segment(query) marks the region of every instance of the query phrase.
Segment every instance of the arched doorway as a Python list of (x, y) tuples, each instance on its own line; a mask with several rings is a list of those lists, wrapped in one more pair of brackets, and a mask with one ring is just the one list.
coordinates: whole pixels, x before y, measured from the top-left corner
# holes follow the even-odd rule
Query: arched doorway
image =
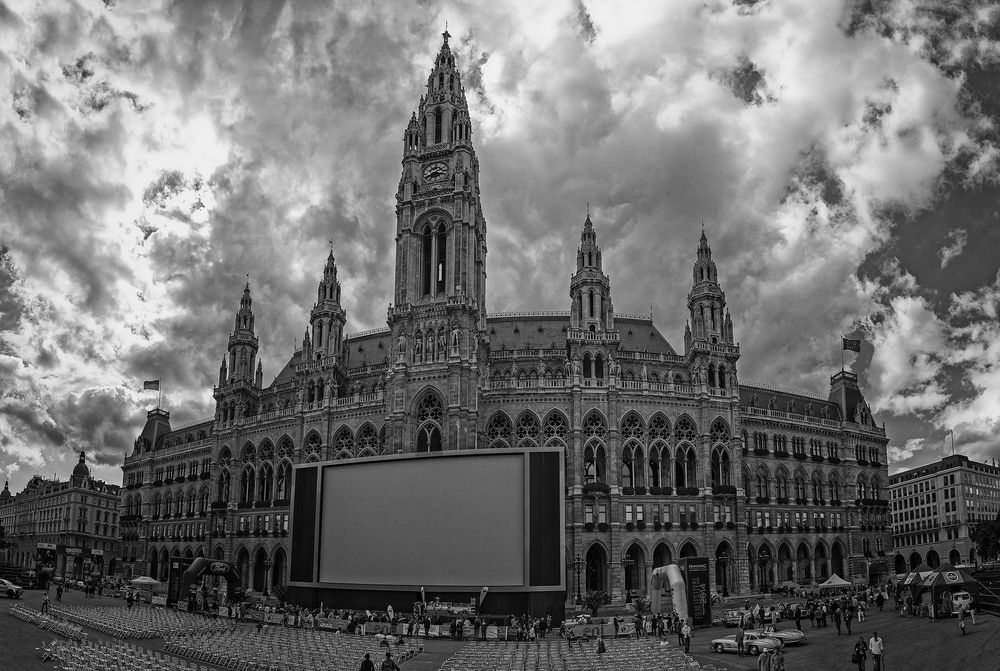
[(756, 559), (756, 551), (753, 545), (747, 542), (747, 552), (748, 574), (749, 586), (751, 591), (755, 590), (758, 583), (757, 578), (757, 572), (756, 568), (757, 564)]
[(827, 549), (824, 543), (821, 542), (817, 544), (815, 552), (815, 574), (817, 577), (817, 581), (824, 581), (830, 577), (830, 565), (829, 565)]
[(894, 560), (894, 570), (896, 574), (903, 574), (907, 572), (906, 560), (901, 554), (896, 554)]
[(933, 548), (927, 552), (926, 559), (926, 564), (932, 569), (937, 569), (940, 565), (940, 559), (938, 554)]
[(629, 547), (624, 556), (624, 585), (626, 598), (630, 600), (634, 596), (638, 596), (646, 593), (645, 577), (646, 563), (645, 552), (638, 542), (634, 542)]
[(976, 553), (975, 548), (970, 548), (969, 555), (969, 563), (978, 565)]
[(249, 588), (249, 570), (250, 564), (249, 551), (244, 547), (238, 551), (236, 563), (244, 592)]
[(956, 566), (961, 563), (961, 554), (957, 549), (953, 547), (949, 554), (949, 562), (953, 565), (951, 566)]
[(728, 542), (722, 542), (717, 546), (715, 556), (716, 557), (715, 576), (716, 591), (724, 596), (729, 596), (729, 587), (736, 585), (734, 574), (735, 553)]
[(913, 552), (910, 556), (909, 561), (909, 570), (912, 571), (916, 569), (921, 563), (922, 559), (921, 556), (917, 552)]
[(797, 582), (808, 584), (813, 582), (813, 576), (811, 558), (808, 546), (801, 541), (796, 551), (797, 577)]
[(607, 591), (607, 557), (603, 547), (596, 543), (588, 549), (586, 556), (586, 588), (588, 592)]
[(253, 591), (259, 593), (263, 592), (265, 584), (265, 567), (266, 553), (264, 548), (258, 548), (255, 554), (254, 563), (252, 587)]
[(150, 554), (148, 560), (149, 566), (147, 575), (154, 578), (158, 578), (158, 555), (156, 549), (151, 549)]
[(162, 582), (167, 582), (169, 571), (169, 555), (167, 549), (163, 548), (160, 554), (160, 558), (158, 570), (159, 574), (156, 578)]
[(786, 542), (782, 542), (779, 546), (777, 563), (778, 567), (778, 577), (780, 582), (789, 581), (795, 581), (794, 572), (794, 563), (790, 546)]
[(275, 550), (271, 569), (270, 584), (272, 590), (277, 587), (283, 587), (285, 583), (284, 573), (286, 562), (286, 556), (284, 548), (279, 546)]
[(682, 546), (680, 550), (679, 556), (682, 558), (689, 557), (694, 557), (699, 556), (697, 548), (695, 544), (691, 541), (686, 541)]
[(842, 578), (846, 578), (844, 564), (843, 549), (839, 541), (834, 541), (832, 548), (832, 572)]
[(672, 563), (672, 557), (670, 548), (664, 541), (655, 546), (653, 553), (653, 569)]
[[(217, 575), (213, 575), (212, 580), (213, 587), (220, 588), (220, 592), (228, 586), (225, 583), (225, 579)], [(216, 547), (213, 553), (213, 559), (224, 561), (225, 559), (225, 552), (223, 546), (216, 546)]]
[(759, 589), (761, 593), (764, 593), (774, 586), (774, 555), (770, 547), (766, 544), (762, 544), (758, 549), (756, 558), (756, 562), (759, 569)]

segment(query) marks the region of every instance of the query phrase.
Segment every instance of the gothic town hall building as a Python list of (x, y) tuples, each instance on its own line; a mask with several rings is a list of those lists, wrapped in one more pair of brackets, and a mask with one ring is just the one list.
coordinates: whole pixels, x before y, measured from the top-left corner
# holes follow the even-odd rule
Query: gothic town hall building
[[(826, 398), (740, 380), (740, 350), (709, 242), (703, 232), (693, 251), (689, 314), (681, 350), (669, 344), (649, 317), (616, 313), (595, 225), (587, 215), (563, 311), (488, 314), (486, 302), (486, 219), (480, 203), (480, 172), (462, 80), (446, 34), (418, 107), (402, 133), (402, 175), (396, 195), (395, 286), (385, 328), (349, 334), (334, 255), (326, 258), (303, 338), (274, 379), (265, 386), (250, 286), (244, 288), (214, 389), (215, 417), (185, 426), (172, 426), (167, 410), (153, 409), (124, 466), (122, 531), (125, 562), (133, 572), (165, 579), (169, 556), (203, 556), (235, 561), (249, 591), (278, 590), (288, 579), (289, 488), (292, 464), (312, 460), (361, 458), (386, 453), (524, 446), (557, 446), (565, 450), (566, 556), (578, 562), (582, 590), (603, 590), (617, 600), (645, 592), (651, 569), (687, 556), (708, 556), (717, 590), (739, 595), (789, 582), (808, 585), (834, 575), (866, 582), (888, 569), (883, 558), (889, 544), (885, 431), (874, 423), (854, 373), (833, 374)], [(567, 569), (567, 606), (577, 592), (577, 572), (571, 562)]]

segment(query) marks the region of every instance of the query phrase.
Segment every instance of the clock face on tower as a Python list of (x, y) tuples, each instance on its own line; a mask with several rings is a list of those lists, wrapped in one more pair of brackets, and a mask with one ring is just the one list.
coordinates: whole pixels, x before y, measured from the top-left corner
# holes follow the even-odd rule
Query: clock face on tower
[(443, 178), (448, 174), (448, 167), (446, 163), (442, 162), (435, 162), (426, 166), (423, 171), (423, 178), (426, 180), (431, 181)]

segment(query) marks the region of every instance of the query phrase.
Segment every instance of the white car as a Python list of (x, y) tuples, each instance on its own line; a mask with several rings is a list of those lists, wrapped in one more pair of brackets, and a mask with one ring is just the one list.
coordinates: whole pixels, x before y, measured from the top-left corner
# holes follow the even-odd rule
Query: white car
[(0, 593), (5, 594), (8, 598), (15, 599), (20, 598), (23, 593), (23, 588), (5, 579), (0, 579)]
[[(778, 639), (764, 636), (756, 632), (750, 631), (746, 631), (744, 637), (744, 649), (748, 654), (755, 656), (766, 650), (772, 650), (782, 647), (783, 642)], [(710, 644), (713, 650), (718, 653), (731, 652), (738, 652), (738, 647), (736, 641), (736, 635), (734, 634), (712, 640)]]

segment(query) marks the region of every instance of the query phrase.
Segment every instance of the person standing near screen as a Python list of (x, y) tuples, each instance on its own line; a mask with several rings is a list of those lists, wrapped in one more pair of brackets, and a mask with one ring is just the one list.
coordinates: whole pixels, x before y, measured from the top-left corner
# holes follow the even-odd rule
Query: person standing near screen
[(370, 658), (370, 653), (366, 653), (362, 661), (360, 666), (359, 671), (375, 671), (374, 664)]

